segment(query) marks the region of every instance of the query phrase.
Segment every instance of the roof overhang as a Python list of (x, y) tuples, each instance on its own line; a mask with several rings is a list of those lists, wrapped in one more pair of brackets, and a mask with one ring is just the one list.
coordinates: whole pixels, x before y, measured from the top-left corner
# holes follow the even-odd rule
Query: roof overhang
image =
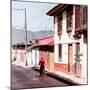
[(49, 11), (48, 10), (47, 15), (52, 16), (54, 16), (64, 10), (68, 5), (69, 4), (59, 4), (53, 8)]

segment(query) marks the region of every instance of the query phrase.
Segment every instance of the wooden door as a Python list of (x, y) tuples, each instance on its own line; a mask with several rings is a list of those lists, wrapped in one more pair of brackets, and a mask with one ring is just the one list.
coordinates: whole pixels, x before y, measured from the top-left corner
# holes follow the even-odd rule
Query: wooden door
[(47, 67), (49, 71), (50, 69), (50, 53), (51, 52), (47, 51)]
[(54, 52), (51, 52), (50, 55), (50, 71), (53, 72), (54, 72)]
[(73, 51), (72, 44), (69, 44), (68, 47), (68, 72), (72, 72), (72, 65), (73, 57), (72, 59), (73, 53)]

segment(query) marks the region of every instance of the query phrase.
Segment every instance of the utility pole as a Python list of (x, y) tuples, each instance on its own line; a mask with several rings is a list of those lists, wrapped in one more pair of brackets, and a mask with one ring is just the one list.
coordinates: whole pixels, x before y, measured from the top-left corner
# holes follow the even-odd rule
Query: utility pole
[(25, 47), (26, 51), (26, 67), (27, 65), (27, 20), (26, 11), (26, 7), (25, 10), (25, 25), (26, 37), (26, 43)]

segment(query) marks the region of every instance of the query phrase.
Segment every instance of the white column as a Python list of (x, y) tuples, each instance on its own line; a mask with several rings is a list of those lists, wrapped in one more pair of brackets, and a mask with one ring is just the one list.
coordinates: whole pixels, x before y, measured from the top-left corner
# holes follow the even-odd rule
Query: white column
[[(73, 35), (75, 34), (75, 5), (73, 5), (73, 10), (72, 23), (72, 31), (71, 38), (74, 39)], [(76, 48), (75, 44), (76, 46), (75, 42), (73, 45), (73, 65), (75, 62), (75, 51), (76, 53), (75, 46)]]
[(65, 43), (67, 42), (69, 38), (67, 32), (67, 23), (66, 19), (67, 21), (66, 12), (65, 10), (63, 13), (62, 27), (62, 34), (61, 38), (62, 48), (62, 62), (66, 64), (68, 63), (68, 44)]
[(68, 44), (62, 44), (62, 61), (64, 64), (68, 64)]
[(54, 33), (55, 31), (54, 35), (58, 35), (58, 25), (57, 16), (55, 16), (54, 19), (55, 19), (54, 28)]
[(62, 27), (62, 33), (60, 41), (62, 43), (66, 43), (69, 39), (67, 32), (67, 26), (66, 17), (67, 19), (66, 15), (66, 11), (64, 11), (63, 14)]
[(71, 36), (72, 38), (75, 32), (75, 5), (73, 5), (73, 9), (72, 22), (72, 32)]
[(54, 49), (54, 55), (55, 57), (54, 58), (55, 62), (58, 62), (59, 56), (59, 49), (58, 45), (59, 47), (59, 43), (58, 30), (57, 17), (55, 17), (54, 32), (55, 32), (54, 35), (54, 46), (55, 44)]
[(59, 59), (59, 45), (57, 43), (54, 48), (55, 52), (54, 50), (55, 62), (57, 63)]
[(37, 48), (37, 66), (39, 62), (39, 50)]
[(83, 55), (81, 59), (82, 65), (82, 80), (83, 78), (85, 85), (87, 82), (87, 44), (85, 44), (83, 40), (84, 38), (83, 34), (81, 40), (82, 38), (82, 45), (81, 43), (82, 47), (83, 48), (81, 48)]
[(32, 53), (32, 64), (35, 65), (35, 50), (33, 48)]

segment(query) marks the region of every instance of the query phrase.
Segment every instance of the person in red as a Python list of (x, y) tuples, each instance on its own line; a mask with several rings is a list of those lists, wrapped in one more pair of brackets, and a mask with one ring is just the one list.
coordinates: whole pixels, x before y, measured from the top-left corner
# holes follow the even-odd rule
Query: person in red
[(44, 72), (45, 66), (45, 62), (42, 56), (41, 59), (39, 63), (40, 67), (40, 76), (44, 76)]

